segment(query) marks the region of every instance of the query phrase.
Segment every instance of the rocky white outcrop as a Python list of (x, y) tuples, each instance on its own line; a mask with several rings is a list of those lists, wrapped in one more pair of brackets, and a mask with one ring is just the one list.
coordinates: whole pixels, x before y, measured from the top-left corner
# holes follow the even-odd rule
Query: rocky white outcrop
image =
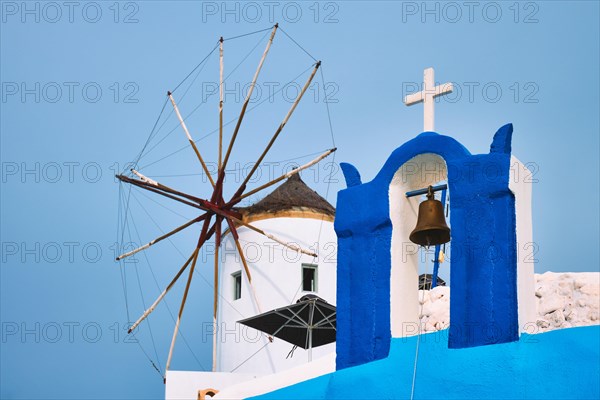
[(536, 276), (536, 296), (538, 304), (538, 319), (535, 324), (543, 331), (578, 326), (583, 326), (599, 324), (600, 292), (600, 273), (556, 273), (548, 272)]
[[(547, 272), (543, 274), (536, 274), (535, 292), (537, 303), (538, 317), (536, 321), (531, 321), (525, 329), (529, 333), (539, 333), (556, 329), (600, 324), (599, 318), (600, 304), (600, 273), (595, 272), (585, 273), (559, 273)], [(429, 291), (419, 291), (419, 301), (421, 308), (420, 316), (422, 324), (422, 329), (426, 332), (432, 332), (445, 329), (449, 326), (450, 316), (449, 308), (450, 292), (450, 287), (439, 286)]]
[(449, 308), (450, 300), (450, 287), (446, 286), (439, 286), (431, 290), (419, 290), (419, 298), (420, 310), (419, 317), (421, 322), (422, 330), (425, 332), (432, 332), (448, 328), (450, 320), (450, 312)]

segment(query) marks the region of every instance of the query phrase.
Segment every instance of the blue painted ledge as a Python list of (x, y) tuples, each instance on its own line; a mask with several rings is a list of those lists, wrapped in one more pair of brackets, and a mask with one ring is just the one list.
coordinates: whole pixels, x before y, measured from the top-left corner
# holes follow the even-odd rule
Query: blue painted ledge
[[(518, 342), (459, 349), (448, 349), (448, 330), (421, 336), (419, 359), (414, 399), (596, 399), (600, 398), (600, 326), (563, 329), (535, 335), (522, 335)], [(400, 399), (410, 398), (415, 351), (416, 337), (392, 340), (390, 353), (387, 358), (339, 371), (253, 398), (258, 399)]]

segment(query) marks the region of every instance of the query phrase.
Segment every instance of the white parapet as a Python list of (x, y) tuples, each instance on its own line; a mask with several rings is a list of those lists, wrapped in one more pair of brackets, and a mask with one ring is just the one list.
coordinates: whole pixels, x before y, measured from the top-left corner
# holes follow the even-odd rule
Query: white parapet
[(325, 356), (311, 362), (277, 373), (263, 376), (256, 379), (231, 386), (218, 393), (214, 398), (231, 400), (248, 398), (270, 392), (301, 382), (321, 376), (335, 371), (335, 353), (330, 353)]
[(335, 353), (332, 353), (308, 363), (278, 373), (261, 376), (239, 373), (180, 371), (167, 371), (167, 377), (165, 399), (170, 400), (197, 400), (200, 392), (208, 392), (204, 398), (225, 399), (244, 399), (266, 393), (327, 374), (335, 371)]
[(165, 398), (168, 400), (197, 400), (199, 391), (211, 389), (216, 392), (224, 388), (255, 379), (257, 375), (236, 373), (209, 372), (187, 371), (167, 371), (165, 391)]

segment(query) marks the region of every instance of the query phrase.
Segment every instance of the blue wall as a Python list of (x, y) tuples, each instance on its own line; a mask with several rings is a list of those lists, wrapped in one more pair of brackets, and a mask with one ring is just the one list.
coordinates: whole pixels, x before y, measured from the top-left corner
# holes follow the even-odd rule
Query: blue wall
[(337, 323), (337, 367), (340, 369), (387, 357), (390, 346), (390, 284), (392, 224), (389, 215), (389, 187), (394, 175), (403, 164), (419, 154), (433, 153), (442, 157), (447, 164), (449, 189), (451, 196), (451, 281), (452, 285), (451, 308), (451, 319), (448, 344), (451, 349), (514, 341), (518, 339), (518, 316), (517, 309), (515, 200), (508, 187), (511, 149), (512, 125), (508, 124), (499, 129), (494, 136), (489, 155), (473, 155), (453, 138), (426, 131), (395, 150), (388, 159), (376, 177), (369, 183), (361, 183), (358, 171), (348, 163), (342, 166), (348, 187), (338, 193), (335, 227), (338, 238), (337, 297), (338, 316)]
[[(421, 335), (414, 399), (600, 399), (600, 326), (564, 329), (536, 335), (522, 335), (519, 341), (511, 343), (463, 349), (448, 349), (446, 343), (448, 331)], [(364, 399), (368, 398), (391, 399), (405, 399), (410, 398), (416, 343), (416, 337), (401, 339), (392, 339), (390, 355), (386, 359), (339, 371), (258, 397), (260, 399)]]

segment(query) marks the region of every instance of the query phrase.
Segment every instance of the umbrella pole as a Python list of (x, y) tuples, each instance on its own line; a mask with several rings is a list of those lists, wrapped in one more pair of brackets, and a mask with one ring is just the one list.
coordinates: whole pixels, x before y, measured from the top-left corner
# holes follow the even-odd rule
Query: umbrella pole
[(309, 328), (309, 333), (308, 331), (309, 337), (309, 342), (308, 357), (308, 361), (311, 362), (312, 362), (312, 335), (313, 329), (311, 328)]
[(308, 337), (309, 342), (308, 351), (308, 362), (312, 362), (312, 343), (313, 339), (314, 317), (314, 311), (316, 306), (316, 302), (315, 301), (311, 301), (312, 306), (309, 311), (309, 316)]

